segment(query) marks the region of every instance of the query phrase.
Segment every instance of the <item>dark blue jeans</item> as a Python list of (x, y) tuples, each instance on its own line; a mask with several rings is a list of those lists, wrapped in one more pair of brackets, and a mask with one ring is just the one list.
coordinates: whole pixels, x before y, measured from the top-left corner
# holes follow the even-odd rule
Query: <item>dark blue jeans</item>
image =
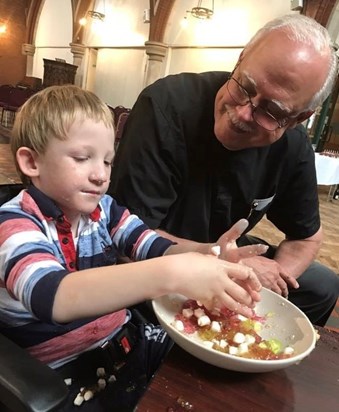
[[(137, 340), (131, 352), (122, 360), (114, 361), (108, 357), (99, 356), (97, 351), (89, 352), (81, 356), (78, 373), (72, 384), (69, 388), (69, 395), (65, 405), (58, 410), (61, 412), (130, 412), (134, 411), (138, 402), (145, 391), (151, 379), (172, 346), (173, 343), (164, 330), (159, 326), (149, 323), (139, 323), (137, 326)], [(90, 388), (97, 383), (98, 379), (96, 372), (97, 367), (104, 367), (106, 372), (110, 375), (114, 374), (116, 381), (108, 382), (106, 388), (96, 393), (92, 399), (83, 402), (80, 407), (74, 405), (74, 400), (82, 387)], [(66, 376), (62, 366), (59, 371), (64, 379)], [(88, 373), (88, 368), (90, 362), (93, 366), (90, 373)], [(84, 371), (82, 374), (82, 367)]]

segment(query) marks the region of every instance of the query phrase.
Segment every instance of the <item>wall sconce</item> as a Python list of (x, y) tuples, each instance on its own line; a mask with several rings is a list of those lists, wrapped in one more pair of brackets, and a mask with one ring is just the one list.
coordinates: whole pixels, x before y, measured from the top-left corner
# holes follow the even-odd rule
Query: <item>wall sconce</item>
[(103, 22), (105, 18), (105, 0), (104, 0), (103, 7), (104, 11), (103, 13), (96, 10), (95, 9), (95, 3), (94, 5), (94, 9), (92, 10), (88, 10), (85, 16), (80, 19), (79, 22), (80, 25), (85, 26), (87, 23), (87, 16), (95, 20), (98, 20)]
[(145, 9), (143, 13), (143, 22), (146, 23), (150, 23), (151, 18), (150, 13), (150, 9), (148, 8), (149, 9)]
[(104, 21), (105, 17), (105, 14), (94, 10), (89, 10), (87, 13), (87, 15), (91, 17), (92, 19), (96, 19), (99, 20)]
[(203, 7), (202, 4), (202, 0), (199, 0), (197, 6), (192, 8), (191, 10), (187, 10), (186, 13), (190, 13), (193, 17), (203, 20), (209, 19), (213, 16), (214, 12), (214, 0), (211, 0), (211, 8)]

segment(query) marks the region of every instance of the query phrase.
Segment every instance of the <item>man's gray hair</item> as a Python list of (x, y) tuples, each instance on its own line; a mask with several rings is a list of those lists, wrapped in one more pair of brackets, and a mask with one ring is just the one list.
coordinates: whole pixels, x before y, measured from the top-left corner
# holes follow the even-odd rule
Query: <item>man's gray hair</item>
[(295, 14), (289, 14), (275, 19), (269, 22), (259, 30), (257, 32), (246, 46), (245, 49), (250, 48), (268, 32), (279, 29), (283, 29), (286, 31), (289, 38), (294, 41), (312, 45), (317, 52), (321, 55), (330, 53), (329, 67), (328, 74), (322, 87), (313, 97), (305, 111), (310, 110), (314, 110), (323, 103), (326, 98), (328, 97), (332, 90), (338, 74), (338, 60), (334, 49), (331, 44), (331, 39), (327, 29), (321, 25), (312, 18), (303, 15)]

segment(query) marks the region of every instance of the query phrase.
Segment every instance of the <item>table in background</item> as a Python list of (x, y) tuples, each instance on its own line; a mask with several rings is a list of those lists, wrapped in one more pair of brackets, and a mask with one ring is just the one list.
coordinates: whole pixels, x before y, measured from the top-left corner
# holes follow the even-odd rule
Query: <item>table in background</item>
[(338, 183), (339, 185), (339, 157), (332, 157), (325, 154), (315, 153), (315, 164), (316, 168), (317, 180), (318, 185), (326, 185), (330, 186), (327, 200), (330, 200), (334, 193), (335, 188)]
[[(171, 351), (160, 368), (137, 408), (137, 412), (184, 412), (188, 411), (201, 412), (263, 412), (267, 411), (276, 412), (286, 411), (305, 412), (339, 412), (339, 334), (322, 328), (317, 328), (320, 334), (320, 338), (313, 352), (298, 365), (294, 365), (279, 371), (253, 374), (230, 371), (212, 366), (201, 361), (176, 346)], [(180, 400), (184, 406), (180, 406)]]

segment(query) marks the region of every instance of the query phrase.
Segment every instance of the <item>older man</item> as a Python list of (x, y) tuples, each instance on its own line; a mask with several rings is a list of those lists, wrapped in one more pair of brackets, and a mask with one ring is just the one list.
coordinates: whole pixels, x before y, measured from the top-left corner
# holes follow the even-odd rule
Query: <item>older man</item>
[[(184, 73), (164, 78), (147, 87), (140, 95), (129, 117), (113, 169), (110, 193), (136, 213), (150, 226), (174, 239), (181, 237), (203, 242), (216, 242), (220, 235), (242, 217), (250, 221), (249, 230), (265, 215), (286, 237), (277, 247), (271, 247), (266, 255), (246, 259), (245, 263), (254, 268), (264, 286), (287, 297), (305, 312), (313, 323), (324, 326), (337, 299), (339, 291), (339, 278), (331, 270), (313, 261), (321, 245), (322, 233), (319, 212), (313, 149), (305, 132), (298, 124), (308, 118), (330, 93), (337, 74), (337, 61), (327, 31), (312, 19), (301, 15), (288, 15), (269, 22), (253, 38), (243, 50), (233, 72)], [(239, 246), (260, 241), (246, 234), (238, 242)]]

